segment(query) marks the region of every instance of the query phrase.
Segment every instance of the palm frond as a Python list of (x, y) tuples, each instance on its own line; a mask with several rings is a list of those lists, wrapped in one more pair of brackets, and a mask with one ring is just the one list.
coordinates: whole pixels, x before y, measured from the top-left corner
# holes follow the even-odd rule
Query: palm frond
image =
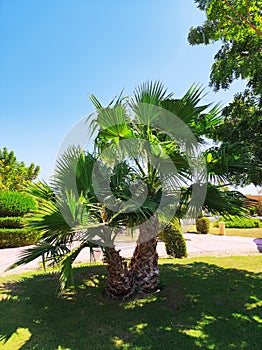
[(71, 251), (66, 254), (61, 261), (61, 267), (60, 284), (61, 292), (68, 288), (74, 288), (74, 281), (73, 276), (72, 265), (74, 261), (77, 257), (81, 251), (83, 249), (88, 246), (89, 246), (87, 242), (83, 242), (77, 247)]
[(204, 156), (206, 160), (207, 171), (208, 175), (208, 179), (216, 184), (221, 183), (226, 184), (224, 183), (230, 182), (231, 177), (234, 176), (240, 175), (251, 170), (255, 171), (259, 171), (258, 165), (253, 163), (250, 158), (248, 149), (243, 148), (242, 144), (236, 143), (231, 144), (225, 143), (219, 146), (215, 146), (210, 148), (204, 152)]
[(127, 97), (128, 96), (123, 96), (124, 88), (123, 88), (120, 93), (113, 98), (108, 105), (109, 106), (114, 106), (121, 105), (126, 101)]
[(103, 107), (102, 105), (96, 97), (95, 95), (91, 94), (89, 97), (90, 100), (97, 110), (102, 109)]
[(42, 260), (44, 268), (45, 268), (45, 262), (48, 261), (52, 261), (52, 263), (58, 263), (58, 262), (69, 250), (65, 245), (61, 245), (57, 246), (51, 244), (47, 242), (41, 242), (35, 246), (24, 250), (19, 256), (19, 259), (15, 263), (8, 267), (6, 271), (8, 271), (17, 267), (28, 263), (42, 256)]
[(37, 200), (43, 201), (44, 200), (46, 201), (50, 201), (54, 202), (55, 200), (55, 195), (53, 189), (44, 181), (38, 181), (40, 182), (34, 183), (30, 182), (25, 185), (23, 189), (23, 191), (31, 195)]
[(216, 186), (209, 183), (207, 189), (207, 193), (204, 205), (205, 208), (212, 213), (216, 214), (227, 215), (246, 215), (248, 211), (247, 208), (251, 200), (249, 199), (241, 193), (237, 191), (230, 191), (221, 186)]
[(165, 89), (163, 84), (159, 81), (150, 81), (143, 83), (136, 88), (135, 87), (134, 94), (134, 98), (131, 103), (132, 107), (135, 104), (149, 104), (158, 105), (164, 98), (166, 99), (170, 98), (174, 95), (172, 94), (167, 94), (167, 89)]
[(73, 237), (73, 233), (72, 226), (69, 225), (57, 204), (58, 203), (49, 202), (45, 201), (39, 206), (36, 212), (32, 216), (28, 218), (27, 225), (33, 228), (41, 233), (41, 239), (47, 239), (49, 243), (59, 242), (64, 244), (67, 240), (72, 241)]
[(161, 103), (161, 107), (174, 114), (182, 120), (186, 124), (189, 126), (193, 123), (196, 117), (210, 106), (210, 104), (204, 105), (199, 105), (200, 101), (204, 97), (203, 90), (200, 86), (194, 86), (193, 84), (183, 97), (179, 99), (164, 99)]
[(77, 166), (81, 157), (84, 151), (78, 147), (73, 146), (68, 148), (60, 157), (57, 161), (56, 164), (54, 177), (52, 180), (51, 184), (56, 194), (64, 193), (64, 189), (71, 190), (77, 194), (76, 177), (76, 172)]

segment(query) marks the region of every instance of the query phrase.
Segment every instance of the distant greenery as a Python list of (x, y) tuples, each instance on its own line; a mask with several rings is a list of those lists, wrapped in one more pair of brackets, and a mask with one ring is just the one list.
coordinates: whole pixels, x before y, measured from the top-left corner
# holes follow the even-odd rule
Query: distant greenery
[(54, 298), (59, 275), (50, 271), (49, 273), (31, 273), (0, 278), (0, 307), (1, 311), (0, 326), (0, 346), (1, 350), (22, 349), (44, 349), (61, 350), (65, 349), (90, 350), (154, 350), (178, 349), (183, 350), (214, 349), (219, 350), (231, 349), (261, 350), (262, 335), (261, 330), (262, 283), (261, 270), (262, 256), (250, 257), (202, 258), (181, 260), (177, 259), (160, 259), (161, 281), (161, 293), (138, 297), (122, 302), (112, 301), (103, 294), (105, 280), (106, 268), (102, 266), (86, 266), (75, 268), (77, 298), (70, 293), (64, 298)]
[(19, 162), (16, 158), (14, 151), (9, 152), (5, 146), (2, 151), (0, 148), (0, 191), (18, 191), (22, 189), (23, 185), (36, 179), (40, 171), (40, 167), (36, 166), (32, 163), (27, 167), (24, 162)]
[[(262, 238), (262, 227), (258, 228), (226, 228), (226, 236), (234, 236), (247, 237), (258, 238)], [(195, 225), (184, 225), (182, 226), (183, 232), (197, 233)], [(209, 234), (213, 234), (218, 235), (219, 233), (219, 228), (214, 226), (211, 222)]]
[(230, 216), (226, 217), (222, 217), (218, 220), (213, 223), (214, 227), (218, 227), (219, 226), (219, 222), (221, 221), (225, 222), (226, 227), (229, 228), (257, 228), (262, 227), (262, 224), (259, 219), (250, 218), (237, 216)]

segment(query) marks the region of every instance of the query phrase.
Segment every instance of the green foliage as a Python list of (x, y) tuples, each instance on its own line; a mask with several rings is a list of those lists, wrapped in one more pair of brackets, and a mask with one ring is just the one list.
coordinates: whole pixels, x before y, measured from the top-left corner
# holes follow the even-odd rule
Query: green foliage
[(223, 111), (224, 120), (214, 131), (213, 136), (216, 141), (221, 141), (230, 145), (238, 144), (239, 153), (235, 155), (240, 159), (248, 158), (250, 166), (243, 173), (242, 169), (234, 169), (231, 173), (231, 182), (237, 185), (244, 185), (251, 182), (255, 185), (259, 185), (262, 184), (262, 174), (261, 170), (262, 164), (262, 150), (261, 146), (262, 132), (262, 115), (259, 97), (252, 96), (250, 91), (246, 90), (245, 92), (236, 95), (232, 103), (225, 107)]
[(228, 217), (222, 217), (218, 220), (214, 222), (213, 226), (216, 227), (220, 226), (219, 225), (219, 222), (225, 222), (227, 228), (257, 228), (262, 227), (262, 225), (259, 219), (250, 218), (238, 216), (230, 216)]
[(262, 202), (260, 201), (256, 206), (256, 214), (262, 216)]
[(23, 218), (18, 216), (19, 217), (0, 217), (0, 228), (20, 228), (24, 227), (24, 223)]
[(196, 226), (197, 232), (204, 234), (207, 234), (209, 232), (210, 228), (210, 220), (208, 218), (204, 217), (200, 218), (199, 217), (196, 221)]
[(34, 199), (30, 196), (21, 192), (0, 192), (0, 217), (11, 216), (22, 216), (36, 209), (36, 203)]
[[(208, 149), (204, 154), (206, 161), (208, 176), (211, 181), (217, 178), (222, 183), (230, 182), (238, 185), (242, 185), (251, 181), (257, 184), (260, 180), (261, 169), (259, 165), (252, 156), (251, 150), (247, 145), (241, 144), (236, 140), (232, 139), (232, 143), (225, 135), (223, 142), (220, 146), (214, 146)], [(217, 129), (219, 129), (224, 124), (220, 124)], [(221, 139), (223, 139), (223, 135), (221, 133)], [(231, 132), (224, 131), (228, 134)]]
[(35, 244), (39, 235), (33, 229), (25, 228), (24, 215), (36, 209), (36, 203), (32, 197), (28, 195), (21, 192), (0, 192), (0, 248), (18, 247), (28, 245)]
[(34, 244), (36, 243), (38, 238), (39, 238), (39, 234), (35, 231), (31, 229), (25, 228), (20, 229), (6, 228), (0, 228), (0, 248), (9, 248), (25, 246)]
[(9, 152), (5, 146), (2, 151), (0, 148), (0, 191), (19, 191), (26, 183), (31, 182), (36, 179), (40, 171), (40, 167), (35, 165), (31, 162), (30, 166), (26, 166), (24, 162), (19, 162), (16, 158), (13, 151)]
[(249, 184), (262, 185), (262, 154), (261, 149), (262, 127), (261, 99), (262, 83), (262, 50), (262, 21), (261, 12), (262, 4), (261, 0), (195, 0), (198, 8), (206, 13), (206, 20), (203, 25), (191, 29), (188, 38), (190, 45), (210, 44), (217, 40), (223, 44), (216, 55), (211, 69), (210, 84), (216, 90), (229, 88), (230, 84), (237, 79), (245, 79), (247, 83), (247, 88), (244, 92), (236, 94), (233, 101), (223, 111), (224, 121), (209, 134), (211, 138), (229, 145), (238, 143), (240, 153), (235, 156), (240, 156), (247, 153), (250, 165), (243, 173), (243, 168), (230, 170), (230, 182), (241, 186)]
[(166, 249), (167, 253), (168, 254), (176, 258), (180, 258), (188, 256), (187, 255), (187, 251), (185, 239), (182, 233), (180, 225), (178, 222), (175, 222), (170, 224), (161, 231), (158, 236), (165, 244)]
[(256, 207), (252, 207), (248, 210), (250, 211), (250, 215), (255, 215), (256, 211)]
[(255, 94), (260, 94), (262, 89), (261, 69), (262, 63), (262, 52), (261, 54), (262, 37), (261, 0), (234, 0), (229, 2), (228, 0), (195, 0), (199, 9), (205, 12), (206, 16), (206, 20), (202, 26), (192, 27), (188, 36), (190, 45), (209, 44), (215, 41), (222, 41), (222, 46), (215, 56), (215, 61), (212, 67), (210, 78), (210, 84), (217, 90), (221, 88), (225, 89), (229, 87), (233, 80), (240, 78), (248, 80), (248, 86), (251, 87)]
[(253, 205), (254, 201), (248, 198), (240, 192), (236, 191), (230, 191), (222, 186), (216, 186), (208, 184), (207, 188), (207, 192), (204, 204), (204, 207), (210, 212), (214, 214), (227, 215), (247, 215), (249, 211), (246, 209), (250, 204)]

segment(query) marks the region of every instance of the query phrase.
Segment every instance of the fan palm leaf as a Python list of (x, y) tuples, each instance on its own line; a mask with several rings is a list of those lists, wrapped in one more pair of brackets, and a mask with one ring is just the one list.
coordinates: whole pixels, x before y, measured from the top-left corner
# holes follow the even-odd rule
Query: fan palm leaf
[(216, 183), (221, 183), (226, 184), (231, 182), (231, 176), (237, 175), (241, 176), (241, 172), (242, 173), (249, 171), (253, 172), (259, 171), (259, 166), (253, 163), (249, 155), (249, 151), (247, 148), (243, 148), (241, 144), (237, 143), (231, 144), (223, 143), (219, 146), (214, 146), (208, 149), (204, 152), (204, 156), (206, 160), (207, 172), (209, 181)]
[(221, 186), (216, 186), (209, 183), (207, 189), (207, 193), (204, 205), (205, 208), (212, 213), (216, 214), (225, 215), (246, 215), (248, 212), (247, 207), (248, 209), (249, 204), (252, 204), (252, 200), (248, 199), (245, 195), (237, 191), (230, 191)]
[(39, 242), (37, 245), (26, 249), (20, 254), (17, 261), (13, 264), (7, 268), (7, 271), (28, 263), (31, 262), (40, 257), (42, 257), (42, 262), (45, 269), (46, 263), (47, 261), (51, 261), (52, 264), (57, 263), (61, 260), (63, 256), (69, 252), (69, 248), (67, 246), (60, 244), (57, 246), (47, 242)]

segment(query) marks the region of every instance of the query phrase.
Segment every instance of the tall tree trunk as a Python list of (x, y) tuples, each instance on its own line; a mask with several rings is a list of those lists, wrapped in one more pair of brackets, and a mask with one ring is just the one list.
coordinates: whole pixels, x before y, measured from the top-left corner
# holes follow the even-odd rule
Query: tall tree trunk
[(150, 293), (156, 291), (158, 286), (159, 280), (158, 255), (156, 250), (157, 244), (158, 222), (157, 218), (154, 218), (140, 226), (139, 239), (138, 237), (137, 245), (130, 263), (130, 270), (133, 274), (135, 286), (138, 292), (145, 293)]
[(109, 249), (104, 260), (105, 263), (107, 263), (108, 273), (108, 277), (106, 289), (107, 294), (111, 297), (117, 299), (123, 299), (127, 298), (133, 294), (134, 290), (134, 280), (132, 275), (127, 266), (127, 264), (123, 257), (120, 256), (119, 252), (114, 248), (109, 248)]

